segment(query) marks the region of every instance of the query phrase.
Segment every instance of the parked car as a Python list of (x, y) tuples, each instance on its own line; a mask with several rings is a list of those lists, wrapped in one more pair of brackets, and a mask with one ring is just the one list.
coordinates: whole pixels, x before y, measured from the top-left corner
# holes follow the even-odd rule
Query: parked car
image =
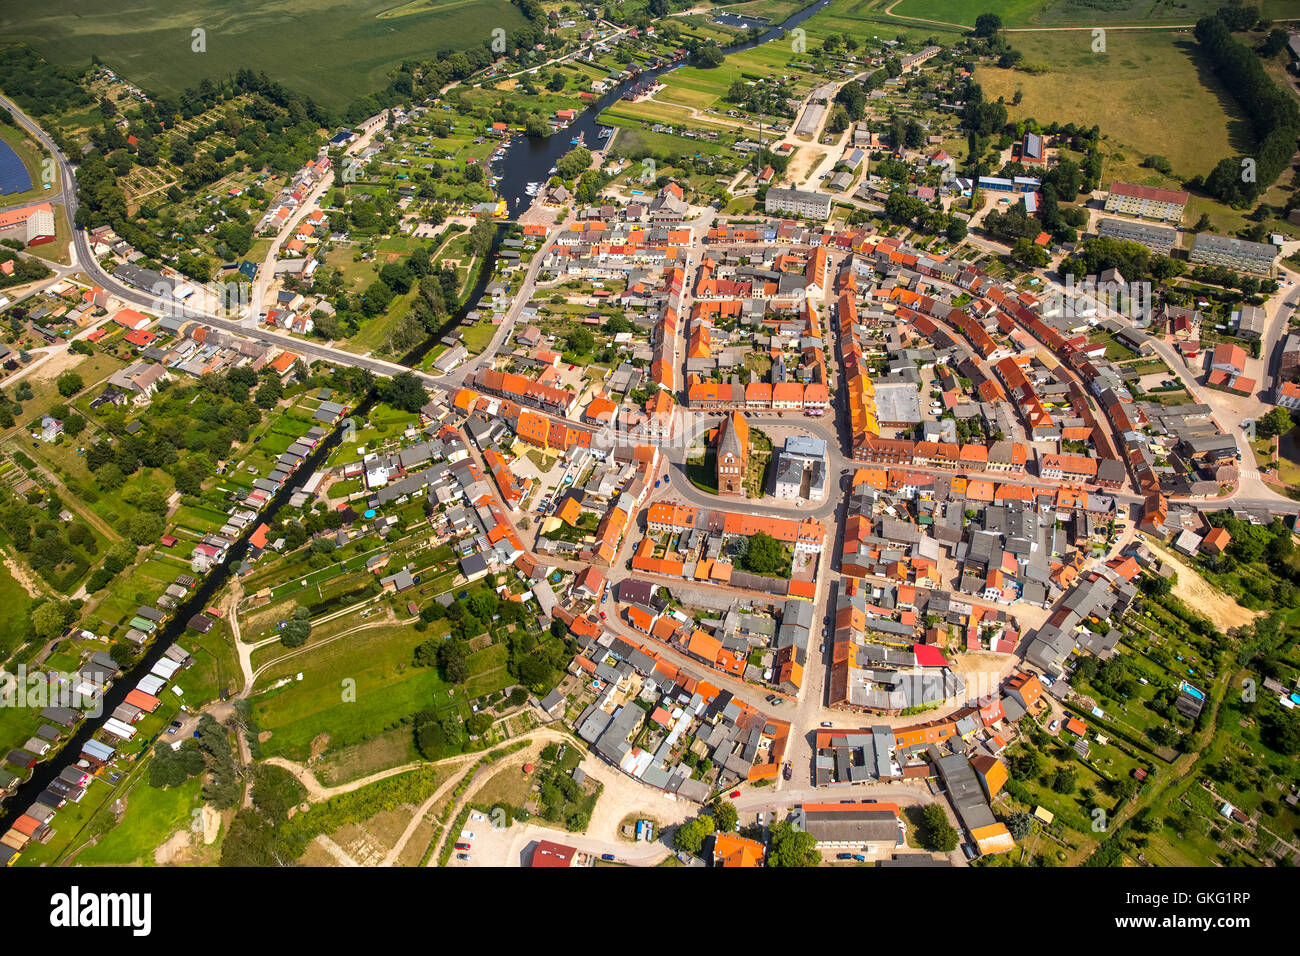
[(1057, 730), (1060, 724), (1059, 720), (1052, 720), (1049, 725), (1049, 731), (1054, 732)]
[(466, 841), (470, 841), (475, 838), (475, 834), (472, 832), (467, 830), (463, 830), (460, 835), (461, 839)]
[(829, 728), (833, 727), (833, 723), (829, 721), (822, 721), (820, 725), (823, 728)]
[(740, 796), (740, 790), (735, 790), (730, 793), (730, 798), (734, 799)]
[(790, 780), (792, 776), (792, 764), (788, 761), (784, 764), (782, 772), (784, 780)]
[(464, 842), (459, 842), (455, 844), (455, 849), (462, 851), (467, 851), (471, 849), (471, 844)]
[(606, 853), (601, 855), (601, 859), (604, 861), (615, 861), (615, 855), (611, 853)]
[(471, 812), (471, 820), (478, 822), (483, 821), (487, 818), (481, 813), (477, 812)]
[(456, 856), (457, 859), (465, 862), (469, 862), (471, 858), (469, 854), (465, 853), (457, 853)]

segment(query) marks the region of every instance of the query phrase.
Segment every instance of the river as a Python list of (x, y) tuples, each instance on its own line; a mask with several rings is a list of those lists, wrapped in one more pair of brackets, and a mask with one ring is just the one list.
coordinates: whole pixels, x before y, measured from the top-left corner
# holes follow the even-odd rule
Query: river
[[(676, 63), (650, 70), (624, 81), (602, 95), (576, 117), (570, 126), (547, 137), (516, 136), (507, 145), (503, 156), (492, 164), (493, 174), (501, 177), (495, 188), (498, 196), (506, 201), (509, 217), (513, 218), (525, 211), (534, 200), (524, 191), (529, 182), (545, 182), (549, 177), (548, 171), (566, 153), (573, 149), (572, 138), (581, 134), (588, 149), (602, 149), (610, 141), (600, 136), (603, 125), (596, 122), (600, 112), (617, 102), (629, 88), (655, 80), (685, 64)], [(756, 40), (743, 42), (724, 48), (724, 53), (731, 54), (751, 49), (777, 38), (826, 7), (832, 0), (819, 0), (772, 27)]]

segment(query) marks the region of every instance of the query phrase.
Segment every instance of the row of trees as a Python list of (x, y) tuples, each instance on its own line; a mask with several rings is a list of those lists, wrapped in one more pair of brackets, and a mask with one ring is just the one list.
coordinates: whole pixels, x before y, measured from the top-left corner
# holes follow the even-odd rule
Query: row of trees
[(1252, 171), (1240, 158), (1224, 157), (1203, 182), (1204, 190), (1224, 202), (1239, 205), (1252, 201), (1267, 189), (1290, 164), (1300, 132), (1300, 110), (1291, 94), (1270, 78), (1256, 53), (1232, 37), (1231, 30), (1241, 19), (1240, 8), (1226, 8), (1197, 22), (1194, 35), (1217, 75), (1249, 117), (1258, 144), (1247, 162), (1255, 163)]

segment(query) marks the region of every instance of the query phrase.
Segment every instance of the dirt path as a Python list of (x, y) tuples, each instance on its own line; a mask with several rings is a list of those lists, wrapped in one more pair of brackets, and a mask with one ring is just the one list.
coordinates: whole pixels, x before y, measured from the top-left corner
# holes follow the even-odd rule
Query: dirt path
[[(327, 786), (321, 783), (312, 771), (301, 764), (279, 757), (269, 757), (262, 760), (266, 764), (276, 766), (291, 772), (307, 790), (310, 802), (322, 802), (335, 796), (351, 792), (375, 782), (426, 766), (438, 766), (421, 761), (412, 762), (383, 770), (337, 786)], [(467, 762), (470, 758), (478, 758), (479, 753), (457, 755), (439, 763)]]
[[(399, 839), (385, 856), (381, 865), (387, 867), (393, 866), (432, 808), (448, 791), (458, 785), (467, 770), (463, 770), (447, 780), (422, 804), (415, 811), (410, 822)], [(442, 836), (443, 826), (437, 821), (432, 821), (436, 829), (433, 840), (437, 842)]]
[(343, 867), (361, 867), (358, 863), (327, 835), (321, 834), (316, 837), (316, 842), (340, 863)]
[[(497, 761), (478, 768), (464, 791), (447, 812), (447, 821), (454, 822), (465, 807), (488, 780), (492, 778), (502, 767), (503, 761)], [(531, 741), (530, 750), (538, 752), (545, 743), (554, 742), (573, 745), (576, 740), (573, 736), (547, 728), (535, 728), (523, 736)], [(433, 850), (430, 854), (426, 866), (437, 867), (439, 853), (450, 832), (450, 828), (435, 835)], [(517, 759), (523, 751), (520, 751), (505, 759)]]
[(30, 574), (22, 564), (14, 559), (4, 550), (0, 548), (0, 554), (3, 558), (3, 564), (18, 584), (33, 598), (41, 598), (46, 596), (47, 592), (39, 580)]

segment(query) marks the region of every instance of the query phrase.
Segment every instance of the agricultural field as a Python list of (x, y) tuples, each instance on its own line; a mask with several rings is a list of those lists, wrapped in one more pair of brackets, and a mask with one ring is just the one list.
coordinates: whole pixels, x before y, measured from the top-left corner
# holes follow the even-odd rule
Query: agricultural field
[[(1146, 155), (1164, 155), (1181, 178), (1209, 172), (1221, 157), (1246, 152), (1254, 145), (1248, 128), (1239, 115), (1237, 106), (1208, 68), (1199, 61), (1190, 32), (1113, 32), (1107, 36), (1107, 54), (1093, 54), (1086, 34), (1075, 33), (1011, 35), (1012, 47), (1023, 52), (1025, 63), (1044, 66), (1040, 74), (981, 65), (975, 72), (987, 99), (1005, 98), (1011, 121), (1032, 117), (1043, 124), (1054, 121), (1100, 126), (1107, 162), (1102, 178), (1103, 186), (1118, 175), (1118, 165), (1129, 159), (1135, 167)], [(1024, 96), (1018, 105), (1011, 105), (1017, 90)], [(1167, 123), (1169, 116), (1179, 116), (1178, 124)]]
[[(1049, 28), (1056, 25), (1141, 23), (1156, 22), (1190, 23), (1223, 5), (1217, 0), (1127, 0), (1121, 3), (1080, 0), (991, 0), (977, 4), (956, 0), (884, 0), (878, 5), (895, 16), (932, 20), (973, 27), (977, 16), (985, 12), (997, 14), (1008, 28), (1025, 27)], [(1269, 7), (1268, 0), (1258, 6)]]
[[(29, 42), (57, 64), (83, 67), (93, 55), (144, 89), (175, 92), (205, 77), (217, 78), (251, 66), (329, 108), (339, 108), (386, 85), (388, 72), (406, 60), (427, 58), (440, 51), (449, 52), (488, 42), (492, 26), (514, 31), (526, 22), (516, 7), (505, 0), (430, 0), (417, 6), (400, 4), (400, 0), (346, 0), (326, 6), (295, 0), (274, 0), (251, 7), (214, 0), (183, 0), (178, 4), (148, 0), (133, 9), (130, 24), (124, 23), (116, 7), (88, 10), (73, 0), (56, 0), (37, 9), (25, 0), (0, 0), (0, 36)], [(205, 52), (193, 51), (195, 29), (205, 30)]]
[[(919, 42), (936, 37), (950, 42), (966, 31), (959, 26), (939, 22), (915, 24), (886, 12), (892, 0), (835, 0), (831, 4), (801, 24), (806, 33), (810, 51), (819, 48), (821, 40), (831, 33), (856, 37), (859, 41), (867, 42), (877, 37), (881, 39), (898, 39), (908, 42)], [(928, 17), (933, 14), (921, 14)]]

